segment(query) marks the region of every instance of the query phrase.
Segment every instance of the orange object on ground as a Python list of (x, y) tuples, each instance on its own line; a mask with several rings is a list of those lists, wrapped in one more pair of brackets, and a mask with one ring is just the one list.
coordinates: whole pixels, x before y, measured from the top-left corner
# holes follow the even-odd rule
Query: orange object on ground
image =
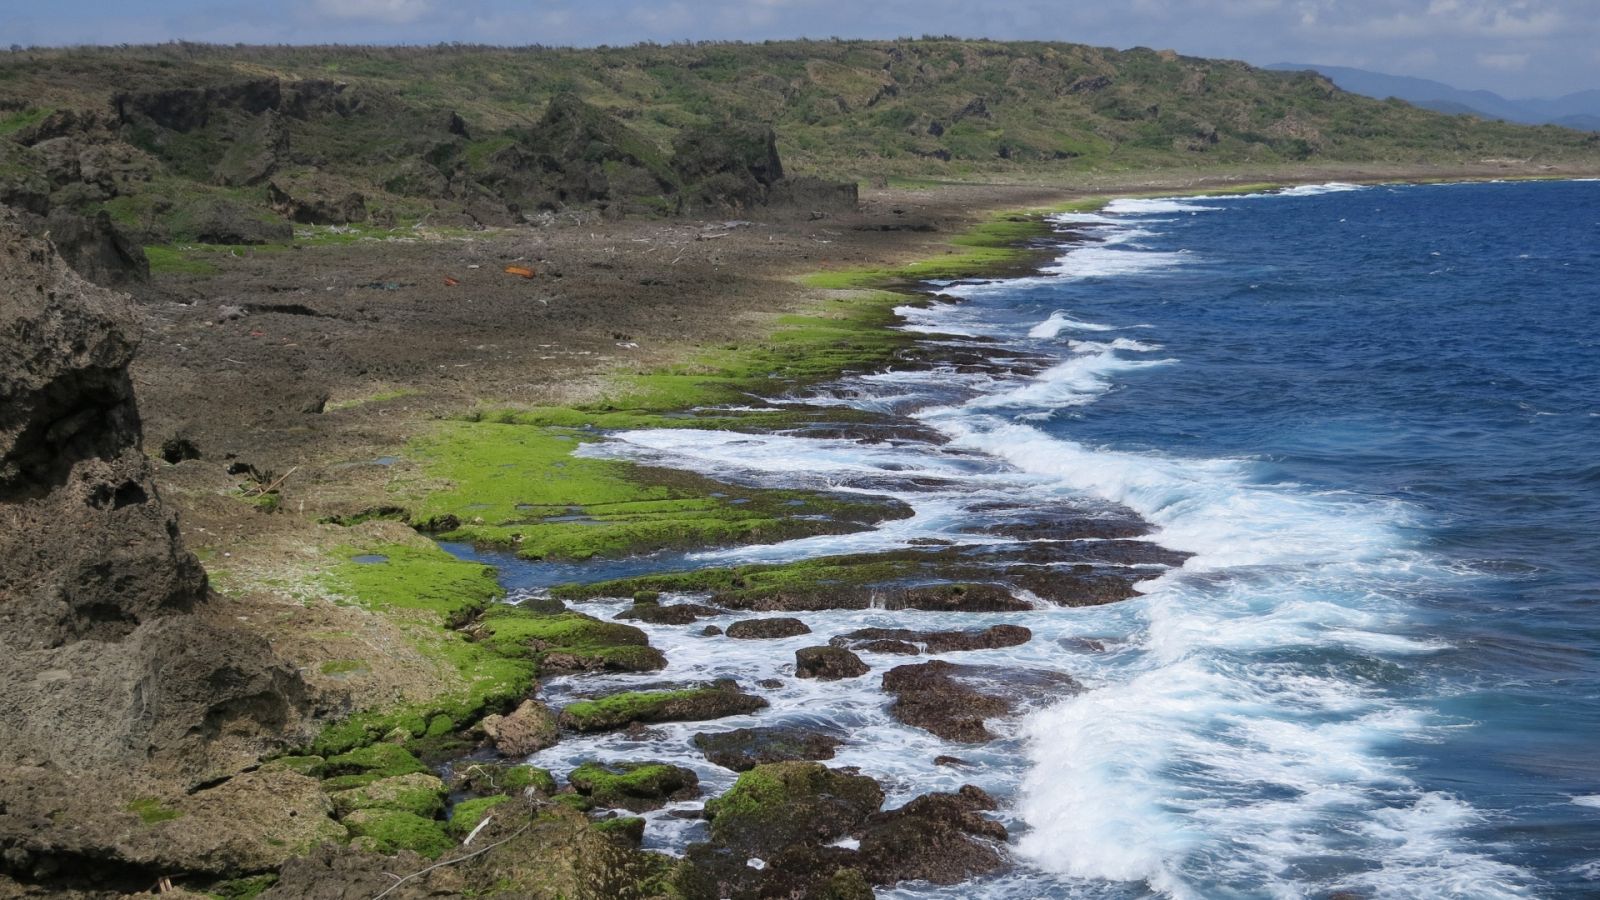
[(519, 266), (506, 266), (504, 271), (508, 274), (516, 275), (528, 279), (535, 277), (535, 271), (530, 268)]
[(459, 284), (459, 281), (453, 277), (445, 276), (443, 279), (444, 284), (447, 286), (455, 286)]

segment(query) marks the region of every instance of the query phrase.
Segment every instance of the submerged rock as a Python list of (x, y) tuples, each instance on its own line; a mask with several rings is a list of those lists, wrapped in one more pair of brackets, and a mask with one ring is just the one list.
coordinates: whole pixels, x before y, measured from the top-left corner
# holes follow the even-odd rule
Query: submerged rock
[(809, 761), (831, 759), (842, 740), (827, 734), (798, 728), (778, 726), (716, 733), (697, 733), (691, 740), (709, 762), (737, 771), (746, 771), (762, 764), (800, 760)]

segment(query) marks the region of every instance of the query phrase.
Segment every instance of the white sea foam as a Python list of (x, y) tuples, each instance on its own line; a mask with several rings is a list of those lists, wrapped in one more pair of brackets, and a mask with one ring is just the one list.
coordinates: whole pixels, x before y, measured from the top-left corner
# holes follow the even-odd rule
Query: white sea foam
[(1061, 310), (1056, 310), (1045, 320), (1029, 330), (1028, 337), (1038, 339), (1048, 339), (1056, 337), (1064, 330), (1095, 331), (1106, 331), (1115, 330), (1115, 326), (1080, 321)]
[(1338, 182), (1331, 182), (1323, 184), (1301, 185), (1289, 187), (1275, 193), (1280, 196), (1295, 197), (1316, 196), (1325, 194), (1367, 190), (1367, 186)]
[[(1374, 663), (1399, 666), (1440, 648), (1405, 634), (1407, 589), (1427, 579), (1460, 577), (1406, 544), (1407, 506), (1294, 484), (1264, 483), (1251, 459), (1193, 458), (1095, 448), (1023, 422), (1099, 398), (1121, 375), (1175, 361), (1122, 356), (1160, 350), (1059, 310), (1033, 327), (1011, 323), (976, 304), (936, 304), (911, 314), (917, 330), (1051, 340), (1067, 332), (1097, 334), (1052, 345), (1072, 354), (1032, 377), (912, 370), (849, 379), (810, 401), (877, 409), (932, 402), (919, 416), (952, 439), (946, 446), (664, 429), (629, 432), (579, 453), (637, 459), (762, 484), (891, 494), (910, 505), (915, 514), (854, 535), (831, 535), (706, 554), (717, 562), (771, 561), (903, 546), (928, 536), (959, 543), (999, 542), (965, 530), (992, 503), (1030, 504), (1088, 495), (1129, 507), (1160, 529), (1154, 541), (1195, 555), (1180, 569), (1159, 573), (1125, 604), (1002, 615), (939, 616), (941, 629), (1013, 621), (1034, 629), (1036, 639), (1020, 647), (973, 654), (973, 660), (1023, 670), (1068, 668), (1090, 691), (1035, 708), (1020, 724), (998, 724), (1000, 742), (959, 752), (977, 766), (956, 772), (926, 763), (951, 748), (929, 735), (891, 721), (871, 678), (825, 685), (791, 678), (769, 693), (770, 710), (716, 728), (808, 717), (848, 730), (852, 738), (832, 765), (856, 765), (884, 782), (893, 802), (970, 780), (1008, 800), (1022, 866), (1004, 879), (949, 890), (903, 885), (893, 897), (1123, 897), (1105, 882), (1138, 882), (1173, 898), (1319, 896), (1341, 889), (1372, 897), (1526, 897), (1532, 879), (1460, 837), (1480, 816), (1459, 799), (1420, 788), (1389, 746), (1434, 735), (1427, 709), (1389, 696), (1363, 675)], [(915, 613), (863, 610), (808, 615), (814, 634), (774, 643), (705, 640), (689, 629), (648, 626), (670, 661), (663, 678), (683, 680), (732, 675), (746, 682), (784, 673), (794, 650), (864, 625), (914, 626)], [(1187, 262), (1188, 255), (1142, 249), (1148, 231), (1101, 229), (1106, 242), (1070, 249), (1049, 279), (950, 286), (951, 294), (979, 297), (1055, 281), (1069, 297), (1071, 279), (1148, 272)], [(624, 736), (601, 735), (564, 742), (535, 761), (636, 758), (640, 750)], [(711, 793), (732, 779), (682, 746), (698, 725), (667, 725), (665, 759), (695, 768)], [(1128, 202), (1080, 225), (1207, 209), (1180, 200)], [(681, 849), (704, 825), (651, 813), (652, 845)], [(1088, 656), (1062, 650), (1091, 637), (1104, 651)], [(900, 661), (863, 654), (876, 669)], [(1600, 808), (1596, 795), (1572, 798), (1575, 804)]]
[(1169, 359), (1126, 359), (1109, 350), (1071, 357), (1047, 369), (1028, 381), (967, 401), (966, 410), (1011, 408), (1020, 409), (1037, 409), (1042, 412), (1089, 403), (1112, 388), (1112, 375), (1174, 363)]
[(1573, 797), (1571, 802), (1576, 805), (1594, 808), (1600, 808), (1600, 794), (1594, 795), (1585, 795)]
[(1130, 215), (1137, 216), (1214, 211), (1221, 209), (1221, 207), (1203, 205), (1192, 201), (1204, 198), (1159, 198), (1155, 199), (1130, 198), (1113, 200), (1104, 207), (1105, 212), (1112, 215)]

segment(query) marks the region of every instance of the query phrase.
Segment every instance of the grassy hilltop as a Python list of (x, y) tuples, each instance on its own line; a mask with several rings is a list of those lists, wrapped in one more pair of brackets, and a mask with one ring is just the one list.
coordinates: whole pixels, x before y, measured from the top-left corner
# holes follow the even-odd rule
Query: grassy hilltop
[[(1264, 167), (1287, 164), (1470, 165), (1501, 158), (1532, 164), (1600, 162), (1600, 135), (1447, 115), (1343, 92), (1314, 72), (1281, 72), (1145, 49), (1118, 51), (1073, 44), (926, 39), (887, 41), (804, 41), (582, 49), (520, 48), (220, 47), (201, 45), (16, 51), (0, 55), (0, 200), (35, 210), (107, 211), (154, 243), (177, 240), (247, 243), (284, 240), (283, 217), (311, 225), (387, 219), (492, 224), (509, 213), (599, 202), (631, 210), (665, 212), (737, 208), (776, 199), (816, 205), (818, 185), (776, 188), (782, 170), (853, 181), (864, 177), (1058, 179), (1152, 168)], [(775, 148), (760, 132), (771, 125)]]

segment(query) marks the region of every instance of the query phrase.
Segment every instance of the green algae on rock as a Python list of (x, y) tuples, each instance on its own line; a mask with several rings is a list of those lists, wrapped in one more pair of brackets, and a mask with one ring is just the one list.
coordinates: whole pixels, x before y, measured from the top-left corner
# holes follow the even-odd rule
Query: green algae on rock
[(381, 778), (363, 786), (332, 793), (330, 797), (336, 811), (342, 815), (361, 809), (383, 809), (407, 812), (426, 818), (432, 818), (443, 812), (446, 789), (441, 779), (429, 773), (417, 772), (408, 774)]
[(671, 801), (690, 798), (698, 793), (699, 778), (689, 769), (660, 762), (608, 763), (589, 762), (582, 765), (568, 775), (568, 781), (578, 793), (588, 798), (595, 806), (626, 809), (632, 812), (644, 812), (659, 808)]
[(829, 768), (817, 762), (792, 761), (759, 765), (741, 774), (732, 789), (706, 803), (706, 812), (711, 820), (711, 836), (714, 843), (755, 850), (808, 842), (825, 843), (851, 834), (882, 806), (884, 793), (873, 778)]
[(341, 821), (354, 837), (353, 845), (387, 855), (391, 855), (401, 850), (409, 850), (429, 859), (437, 858), (455, 846), (455, 841), (445, 833), (444, 823), (404, 811), (375, 809), (354, 810)]
[(574, 455), (573, 450), (599, 436), (588, 429), (496, 422), (446, 422), (412, 443), (410, 453), (421, 461), (428, 480), (405, 488), (417, 495), (413, 520), (439, 537), (513, 549), (528, 559), (612, 557), (669, 548), (686, 548), (857, 531), (910, 512), (894, 501), (808, 491), (758, 489), (729, 485), (689, 473)]
[(769, 705), (765, 699), (742, 692), (730, 682), (720, 682), (714, 686), (676, 690), (623, 692), (592, 700), (576, 701), (561, 710), (561, 722), (566, 727), (578, 732), (595, 732), (621, 728), (633, 723), (654, 723), (674, 721), (700, 721), (753, 712)]

